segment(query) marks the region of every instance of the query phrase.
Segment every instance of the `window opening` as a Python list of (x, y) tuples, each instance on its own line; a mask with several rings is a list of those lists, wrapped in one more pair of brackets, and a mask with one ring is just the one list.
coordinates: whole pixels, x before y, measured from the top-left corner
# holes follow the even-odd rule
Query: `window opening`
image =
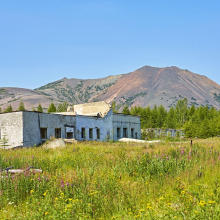
[(120, 128), (117, 128), (117, 137), (119, 140), (120, 136)]
[(134, 138), (134, 129), (132, 127), (131, 132), (131, 138)]
[(123, 137), (127, 138), (127, 128), (123, 128)]
[(89, 139), (93, 139), (93, 129), (91, 128), (89, 128)]
[(42, 128), (40, 129), (41, 133), (41, 139), (47, 139), (47, 128)]
[(81, 138), (85, 138), (86, 137), (85, 132), (85, 128), (81, 128)]
[(61, 128), (55, 128), (55, 138), (61, 138)]
[(97, 139), (100, 139), (100, 129), (98, 128), (96, 129), (97, 133)]

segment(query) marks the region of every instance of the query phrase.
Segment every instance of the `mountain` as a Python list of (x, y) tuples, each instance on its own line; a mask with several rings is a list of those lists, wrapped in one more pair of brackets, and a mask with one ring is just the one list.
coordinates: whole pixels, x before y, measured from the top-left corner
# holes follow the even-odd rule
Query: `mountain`
[(97, 79), (89, 79), (85, 80), (72, 78), (70, 79), (65, 78), (45, 85), (34, 90), (14, 88), (0, 88), (0, 106), (6, 107), (8, 103), (12, 103), (12, 105), (17, 106), (22, 98), (26, 108), (31, 109), (32, 106), (37, 106), (40, 101), (44, 108), (48, 107), (52, 99), (56, 105), (57, 103), (67, 101), (75, 104), (105, 100), (110, 103), (114, 100), (118, 106), (122, 108), (126, 103), (129, 107), (139, 105), (144, 107), (163, 104), (166, 108), (170, 108), (171, 106), (176, 104), (179, 99), (187, 98), (190, 106), (193, 104), (197, 106), (202, 105), (214, 106), (219, 109), (220, 105), (220, 85), (206, 77), (195, 73), (172, 66), (172, 67), (159, 68), (147, 66), (144, 67), (129, 73)]

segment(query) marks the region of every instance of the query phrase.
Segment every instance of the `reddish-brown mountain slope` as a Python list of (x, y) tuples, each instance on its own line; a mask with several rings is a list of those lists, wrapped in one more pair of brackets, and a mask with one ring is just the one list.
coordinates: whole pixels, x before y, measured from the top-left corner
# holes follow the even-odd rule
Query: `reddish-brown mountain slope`
[(178, 100), (186, 97), (188, 99), (189, 105), (195, 104), (196, 106), (205, 105), (213, 106), (219, 109), (220, 105), (220, 85), (219, 85), (206, 77), (192, 72), (174, 67), (158, 68), (147, 66), (145, 66), (135, 71), (125, 74), (107, 77), (99, 79), (93, 79), (83, 80), (74, 78), (70, 79), (64, 78), (60, 80), (50, 83), (35, 90), (22, 89), (16, 88), (0, 88), (0, 107), (4, 107), (10, 103), (16, 108), (22, 98), (26, 106), (29, 110), (33, 106), (37, 106), (40, 101), (44, 107), (47, 108), (52, 100), (57, 104), (60, 102), (66, 101), (77, 104), (78, 103), (90, 102), (104, 100), (110, 103), (115, 100), (117, 105), (122, 108), (126, 103), (129, 107), (132, 106), (139, 105), (144, 107), (163, 104), (167, 108), (173, 105), (175, 105)]

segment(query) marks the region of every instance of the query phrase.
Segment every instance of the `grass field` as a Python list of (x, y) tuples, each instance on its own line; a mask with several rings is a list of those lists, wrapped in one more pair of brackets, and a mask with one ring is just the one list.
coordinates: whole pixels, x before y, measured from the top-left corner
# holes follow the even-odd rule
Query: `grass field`
[(0, 219), (127, 219), (220, 219), (220, 139), (196, 140), (191, 148), (190, 142), (177, 143), (173, 142), (156, 144), (138, 144), (87, 142), (80, 142), (75, 145), (70, 145), (62, 149), (44, 149), (39, 147), (0, 151), (0, 167), (26, 168), (32, 165), (36, 168), (43, 168), (44, 174), (33, 174), (29, 172), (21, 175), (13, 176), (2, 175), (0, 186)]

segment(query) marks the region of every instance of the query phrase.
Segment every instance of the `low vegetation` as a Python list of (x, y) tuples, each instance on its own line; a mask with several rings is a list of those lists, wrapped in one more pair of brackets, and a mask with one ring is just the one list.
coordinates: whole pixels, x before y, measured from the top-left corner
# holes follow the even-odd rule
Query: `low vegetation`
[(3, 173), (0, 182), (0, 213), (1, 219), (133, 219), (220, 219), (220, 214), (219, 210), (220, 196), (220, 140), (211, 138), (206, 140), (198, 140), (191, 146), (189, 141), (184, 142), (162, 143), (153, 145), (139, 144), (88, 142), (80, 142), (76, 145), (69, 145), (65, 148), (59, 149), (45, 149), (41, 147), (27, 148), (12, 150), (1, 150), (0, 157), (0, 167), (28, 168), (31, 164), (36, 168), (43, 169), (44, 174), (34, 174), (27, 172), (20, 175), (12, 176)]

